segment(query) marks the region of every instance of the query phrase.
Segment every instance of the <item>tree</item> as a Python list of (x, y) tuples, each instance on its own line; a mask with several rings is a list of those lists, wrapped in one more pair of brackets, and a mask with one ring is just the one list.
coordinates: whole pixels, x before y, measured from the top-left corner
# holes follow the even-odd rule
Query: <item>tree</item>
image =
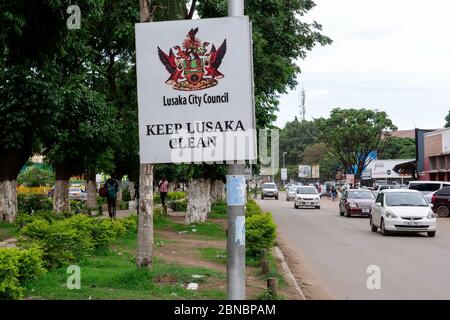
[(380, 159), (411, 159), (416, 158), (416, 150), (415, 139), (409, 138), (404, 138), (392, 137), (387, 143), (382, 153), (377, 157)]
[(322, 118), (317, 120), (320, 141), (324, 142), (331, 154), (337, 158), (341, 162), (347, 173), (354, 173), (357, 180), (361, 177), (362, 172), (371, 161), (369, 157), (373, 151), (378, 151), (381, 155), (384, 149), (391, 136), (392, 131), (397, 129), (389, 118), (385, 112), (365, 109), (344, 109), (336, 108), (331, 111), (330, 117), (326, 119)]
[[(34, 151), (39, 151), (38, 138), (51, 127), (54, 112), (58, 105), (58, 92), (54, 89), (57, 84), (52, 63), (54, 56), (59, 53), (61, 41), (68, 30), (66, 24), (67, 17), (62, 14), (71, 3), (66, 0), (52, 0), (32, 1), (19, 0), (15, 1), (3, 1), (0, 5), (0, 25), (8, 26), (0, 29), (0, 127), (2, 133), (0, 137), (0, 216), (9, 221), (13, 221), (17, 212), (16, 178), (20, 170)], [(96, 10), (99, 1), (93, 0), (80, 0), (77, 5), (87, 10)]]
[(304, 157), (305, 148), (308, 146), (316, 143), (318, 139), (318, 128), (314, 121), (300, 121), (296, 118), (292, 121), (286, 123), (284, 128), (280, 132), (280, 154), (287, 152), (285, 159), (286, 165), (294, 165), (305, 164)]
[(450, 126), (450, 110), (445, 118), (445, 120), (446, 122), (444, 127), (447, 128), (449, 128)]
[(55, 182), (54, 174), (52, 170), (48, 170), (35, 167), (30, 167), (20, 174), (17, 179), (17, 183), (29, 187), (33, 187), (46, 185), (50, 185), (52, 186)]

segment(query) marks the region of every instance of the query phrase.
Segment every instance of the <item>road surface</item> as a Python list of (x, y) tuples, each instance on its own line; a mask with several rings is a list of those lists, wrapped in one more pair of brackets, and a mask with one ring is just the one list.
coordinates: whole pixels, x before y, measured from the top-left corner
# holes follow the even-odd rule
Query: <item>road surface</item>
[[(340, 217), (338, 213), (338, 201), (323, 199), (320, 210), (310, 209), (294, 209), (294, 202), (286, 202), (284, 194), (280, 194), (280, 200), (257, 200), (264, 210), (272, 212), (278, 227), (278, 233), (293, 251), (307, 271), (312, 274), (325, 290), (328, 298), (341, 299), (450, 299), (450, 218), (439, 218), (436, 238), (429, 238), (425, 235), (397, 235), (384, 237), (379, 233), (370, 232), (369, 219)], [(380, 271), (380, 289), (368, 289), (367, 281), (370, 276), (376, 286), (374, 270), (378, 267)], [(376, 266), (369, 274), (367, 270), (369, 266)]]

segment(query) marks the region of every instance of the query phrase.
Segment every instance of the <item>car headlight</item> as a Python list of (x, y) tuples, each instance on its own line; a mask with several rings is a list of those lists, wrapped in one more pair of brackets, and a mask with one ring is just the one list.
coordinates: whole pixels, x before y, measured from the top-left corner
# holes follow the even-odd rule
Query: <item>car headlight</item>
[(436, 216), (430, 209), (430, 211), (427, 216), (426, 218), (429, 219), (435, 219), (436, 217)]
[(387, 211), (389, 212), (386, 212), (386, 217), (391, 218), (398, 218), (398, 216), (392, 212), (391, 211)]
[(349, 206), (352, 208), (356, 208), (359, 206), (355, 203), (350, 201), (349, 203), (348, 201)]

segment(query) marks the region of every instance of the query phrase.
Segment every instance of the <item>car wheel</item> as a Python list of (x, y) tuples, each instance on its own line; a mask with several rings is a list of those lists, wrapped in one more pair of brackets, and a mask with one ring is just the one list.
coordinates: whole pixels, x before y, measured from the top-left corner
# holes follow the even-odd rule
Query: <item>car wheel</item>
[(277, 197), (279, 196), (275, 197), (276, 200), (280, 199)]
[(297, 209), (298, 209), (298, 207), (296, 203), (294, 203), (294, 208)]
[(340, 216), (344, 216), (344, 212), (342, 211), (340, 205), (339, 208), (339, 212)]
[(317, 207), (315, 208), (320, 210), (320, 206), (315, 206)]
[(348, 219), (349, 217), (350, 219), (351, 215), (347, 209), (345, 213), (345, 214)]
[(370, 222), (371, 230), (372, 232), (376, 232), (378, 231), (378, 227), (377, 227), (373, 224), (372, 217), (370, 217)]
[(385, 230), (385, 227), (384, 222), (385, 221), (381, 220), (381, 224), (380, 229), (381, 229), (381, 233), (383, 236), (387, 236), (389, 234), (388, 231)]
[(264, 200), (264, 196), (261, 196), (261, 200)]
[(437, 213), (439, 217), (448, 217), (450, 212), (449, 213), (449, 209), (445, 206), (439, 206), (438, 210), (437, 208)]
[(436, 231), (430, 231), (432, 232), (427, 232), (428, 237), (435, 237), (436, 233)]

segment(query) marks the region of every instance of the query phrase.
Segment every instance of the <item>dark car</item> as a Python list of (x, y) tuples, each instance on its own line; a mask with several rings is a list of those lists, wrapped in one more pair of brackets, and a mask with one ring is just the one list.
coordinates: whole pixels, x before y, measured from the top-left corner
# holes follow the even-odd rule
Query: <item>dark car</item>
[(432, 209), (439, 217), (448, 217), (450, 212), (450, 187), (444, 187), (433, 194), (431, 198), (431, 202), (433, 206)]
[(371, 190), (364, 189), (350, 189), (346, 190), (340, 200), (339, 207), (339, 212), (342, 217), (344, 214), (348, 217), (355, 215), (356, 216), (364, 216), (369, 217), (371, 213), (373, 207), (375, 203), (375, 197)]

